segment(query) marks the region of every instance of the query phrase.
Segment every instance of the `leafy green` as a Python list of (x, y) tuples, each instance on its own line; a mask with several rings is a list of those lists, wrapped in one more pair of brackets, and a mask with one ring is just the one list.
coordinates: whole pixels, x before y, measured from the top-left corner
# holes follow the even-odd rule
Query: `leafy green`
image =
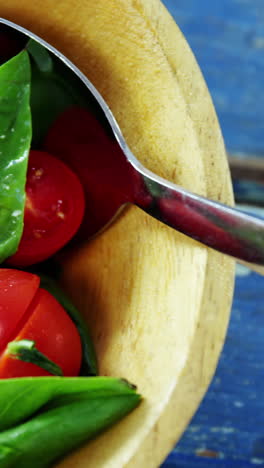
[(0, 175), (0, 262), (2, 262), (8, 257), (16, 252), (23, 230), (23, 219), (25, 199), (25, 187), (28, 157), (31, 141), (32, 130), (31, 125), (30, 100), (30, 63), (27, 51), (23, 51), (0, 67)]
[(122, 380), (108, 377), (72, 378), (50, 377), (10, 379), (0, 381), (0, 427), (3, 431), (0, 435), (0, 456), (1, 468), (16, 466), (23, 468), (47, 467), (56, 460), (86, 441), (94, 437), (127, 414), (139, 404), (141, 398), (132, 385)]
[(31, 106), (33, 126), (33, 134), (32, 143), (33, 147), (39, 147), (43, 142), (52, 124), (63, 111), (73, 106), (85, 107), (85, 103), (89, 101), (88, 97), (89, 93), (78, 77), (65, 65), (45, 48), (40, 44), (31, 39), (26, 46), (31, 56), (32, 78)]
[(52, 278), (42, 274), (40, 274), (41, 282), (41, 287), (45, 289), (52, 294), (63, 307), (67, 312), (76, 326), (78, 330), (81, 339), (82, 345), (82, 358), (81, 375), (97, 375), (98, 372), (96, 355), (94, 347), (85, 321), (77, 309), (68, 298), (63, 291)]
[(30, 39), (27, 45), (27, 49), (30, 54), (34, 60), (39, 70), (44, 73), (52, 73), (53, 71), (53, 62), (48, 50), (37, 42), (32, 39)]

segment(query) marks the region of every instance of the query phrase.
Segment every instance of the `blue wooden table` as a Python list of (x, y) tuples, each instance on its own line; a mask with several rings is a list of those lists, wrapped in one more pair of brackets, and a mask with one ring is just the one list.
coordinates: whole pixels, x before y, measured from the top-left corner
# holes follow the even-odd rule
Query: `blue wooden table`
[[(211, 468), (215, 467), (228, 468), (242, 468), (264, 466), (264, 311), (264, 278), (240, 266), (237, 270), (235, 292), (230, 323), (225, 344), (214, 379), (199, 409), (178, 445), (163, 464), (161, 468)], [(234, 154), (244, 157), (256, 156), (264, 158), (264, 0), (163, 0), (185, 35), (195, 54), (206, 80), (214, 101), (228, 150)], [(248, 199), (254, 202), (254, 187), (237, 183), (234, 188), (238, 193), (241, 189), (245, 191), (252, 190), (248, 195)], [(264, 219), (264, 209), (258, 212)], [(260, 188), (264, 193), (264, 185)]]
[(263, 90), (264, 76), (264, 0), (163, 0), (187, 39), (203, 72), (213, 98), (220, 121), (228, 150), (234, 152), (264, 155), (264, 94)]
[(242, 468), (264, 466), (264, 363), (263, 359), (264, 343), (264, 278), (241, 267), (237, 270), (235, 293), (229, 328), (225, 344), (216, 373), (210, 388), (192, 422), (187, 429), (180, 442), (164, 464), (163, 468), (210, 468), (214, 467), (229, 468)]

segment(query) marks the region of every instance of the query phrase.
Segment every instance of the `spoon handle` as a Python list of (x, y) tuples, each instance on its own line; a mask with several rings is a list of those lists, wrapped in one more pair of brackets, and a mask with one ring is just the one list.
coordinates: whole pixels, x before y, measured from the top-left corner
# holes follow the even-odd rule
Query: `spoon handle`
[(239, 210), (189, 192), (179, 186), (173, 184), (155, 175), (140, 165), (137, 169), (144, 181), (145, 194), (143, 196), (141, 191), (136, 194), (134, 203), (155, 218), (190, 237), (214, 249), (240, 260), (260, 265), (264, 265), (264, 221), (256, 217), (248, 215)]

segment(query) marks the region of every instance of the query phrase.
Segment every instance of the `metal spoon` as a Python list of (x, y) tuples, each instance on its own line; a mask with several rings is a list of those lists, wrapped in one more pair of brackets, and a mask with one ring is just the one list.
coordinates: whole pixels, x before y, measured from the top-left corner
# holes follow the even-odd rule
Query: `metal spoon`
[[(256, 217), (248, 215), (238, 210), (189, 192), (183, 188), (161, 178), (142, 166), (132, 153), (126, 143), (119, 127), (111, 111), (97, 90), (84, 74), (62, 54), (42, 39), (31, 32), (7, 20), (0, 18), (0, 22), (33, 39), (45, 47), (63, 62), (85, 85), (93, 97), (107, 121), (116, 143), (115, 157), (108, 166), (109, 171), (108, 190), (109, 184), (115, 194), (117, 189), (122, 195), (117, 202), (115, 197), (115, 201), (108, 211), (107, 218), (100, 213), (105, 213), (104, 204), (111, 204), (111, 196), (101, 197), (99, 206), (95, 202), (90, 208), (96, 222), (90, 224), (94, 229), (89, 231), (89, 236), (94, 235), (111, 222), (115, 211), (125, 203), (129, 202), (133, 203), (155, 218), (194, 239), (214, 249), (243, 261), (250, 262), (260, 265), (264, 265), (264, 222)], [(122, 167), (122, 177), (117, 178), (117, 170)], [(111, 187), (111, 176), (115, 176)], [(89, 168), (89, 157), (87, 153), (87, 163)], [(251, 269), (255, 269), (255, 265), (251, 265)]]

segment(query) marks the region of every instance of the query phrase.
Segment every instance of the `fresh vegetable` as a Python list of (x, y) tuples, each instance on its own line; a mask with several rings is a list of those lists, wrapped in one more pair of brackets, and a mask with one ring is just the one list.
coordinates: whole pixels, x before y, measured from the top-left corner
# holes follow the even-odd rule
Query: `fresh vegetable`
[(44, 141), (44, 145), (49, 151), (51, 148), (56, 156), (64, 157), (64, 153), (68, 146), (72, 144), (80, 144), (99, 143), (103, 141), (105, 145), (109, 144), (109, 138), (103, 127), (91, 112), (83, 108), (75, 106), (71, 106), (64, 111), (60, 113), (58, 117), (49, 128)]
[[(17, 466), (21, 468), (47, 468), (59, 458), (101, 432), (127, 414), (139, 404), (141, 398), (133, 386), (122, 380), (104, 377), (88, 378), (62, 378), (56, 377), (44, 378), (15, 379), (0, 381), (0, 408), (4, 408), (0, 416), (0, 427), (3, 431), (0, 435), (0, 462), (1, 468)], [(7, 406), (6, 401), (10, 402)]]
[(68, 108), (75, 106), (83, 107), (91, 102), (90, 94), (78, 78), (59, 60), (45, 48), (31, 39), (27, 45), (27, 49), (30, 55), (31, 61), (32, 82), (30, 103), (32, 115), (33, 127), (33, 133), (32, 142), (33, 148), (40, 149), (50, 127), (59, 115)]
[(0, 269), (0, 321), (1, 323), (0, 328), (1, 332), (0, 337), (0, 352), (2, 352), (7, 343), (13, 339), (13, 332), (19, 328), (25, 312), (29, 307), (39, 287), (40, 281), (37, 275), (32, 275), (32, 274), (17, 270), (5, 269)]
[[(40, 279), (36, 274), (1, 267), (0, 275), (0, 468), (18, 466), (22, 468), (48, 468), (62, 456), (110, 426), (128, 413), (138, 405), (141, 399), (134, 386), (123, 380), (102, 377), (74, 378), (80, 371), (82, 375), (94, 375), (97, 371), (96, 357), (85, 322), (77, 310), (53, 280), (45, 276)], [(0, 173), (9, 176), (0, 183), (0, 223), (3, 227), (0, 239), (0, 263), (4, 260), (15, 266), (28, 266), (47, 259), (68, 242), (78, 230), (84, 214), (84, 192), (80, 182), (71, 169), (53, 155), (43, 151), (29, 150), (31, 141), (31, 111), (33, 118), (33, 145), (40, 145), (50, 125), (61, 111), (73, 105), (81, 106), (82, 95), (74, 78), (68, 82), (67, 75), (61, 76), (59, 72), (63, 66), (42, 47), (30, 40), (28, 46), (31, 64), (26, 50), (0, 68), (0, 90), (5, 97), (0, 102), (6, 113), (0, 116)], [(102, 128), (97, 121), (98, 131), (90, 153), (94, 157), (96, 148), (103, 149), (105, 156), (111, 145), (111, 139), (105, 134), (100, 145)], [(81, 153), (81, 164), (77, 164), (80, 179), (85, 166), (86, 146)], [(77, 120), (74, 132), (85, 134), (85, 125), (79, 129)], [(8, 228), (12, 215), (17, 218), (12, 230)], [(70, 154), (79, 161), (78, 154), (75, 147)], [(31, 96), (29, 92), (30, 83), (30, 65), (32, 70)], [(85, 190), (89, 178), (82, 179)], [(124, 192), (118, 187), (117, 198)], [(10, 88), (16, 89), (16, 96), (11, 93)], [(96, 120), (89, 115), (91, 124)], [(12, 183), (2, 185), (10, 179)], [(21, 69), (21, 75), (14, 68)]]
[[(52, 58), (48, 50), (33, 39), (30, 39), (27, 44), (26, 47), (27, 51), (29, 52), (30, 56), (33, 60), (32, 61), (31, 67), (32, 67), (36, 66), (38, 70), (44, 74), (48, 74), (52, 73), (54, 67)], [(38, 95), (38, 99), (42, 98)], [(34, 81), (34, 79), (31, 80)]]
[[(0, 125), (0, 233), (0, 263), (10, 257), (8, 263), (17, 266), (25, 266), (42, 261), (52, 255), (69, 241), (79, 228), (84, 214), (84, 196), (82, 187), (76, 175), (60, 161), (50, 155), (41, 152), (31, 151), (28, 164), (28, 158), (32, 135), (30, 101), (30, 63), (27, 51), (23, 51), (0, 67), (0, 104), (1, 108)], [(26, 185), (26, 207), (25, 204), (25, 183)]]
[(29, 104), (30, 96), (30, 64), (27, 52), (23, 51), (0, 67), (0, 178), (0, 263), (15, 252), (17, 248), (22, 234), (23, 226), (23, 213), (25, 202), (25, 190), (27, 163), (31, 140), (31, 117)]
[(151, 203), (152, 199), (147, 190), (141, 176), (128, 164), (120, 147), (113, 136), (107, 132), (105, 126), (101, 124), (92, 112), (82, 108), (72, 107), (61, 113), (50, 128), (44, 141), (44, 147), (70, 166), (78, 176), (84, 187), (86, 202), (86, 208), (83, 222), (77, 237), (82, 240), (97, 233), (103, 227), (114, 217), (121, 205), (130, 202), (139, 202), (141, 207), (147, 206)]
[(85, 205), (84, 196), (82, 186), (77, 177), (66, 165), (56, 158), (45, 152), (37, 151), (30, 151), (26, 188), (26, 203), (24, 217), (24, 228), (22, 237), (17, 251), (12, 257), (8, 259), (8, 263), (15, 266), (26, 266), (43, 261), (54, 254), (72, 238), (78, 229), (83, 218)]
[(47, 371), (32, 363), (22, 361), (12, 356), (12, 352), (7, 346), (10, 341), (30, 340), (35, 342), (38, 350), (62, 369), (63, 375), (68, 376), (78, 375), (81, 362), (81, 343), (79, 335), (75, 326), (59, 302), (47, 291), (39, 287), (40, 280), (37, 276), (30, 273), (2, 268), (0, 272), (0, 324), (1, 334), (0, 378), (49, 375)]
[(67, 312), (71, 319), (77, 327), (81, 339), (82, 347), (82, 362), (81, 367), (80, 374), (86, 376), (91, 375), (95, 375), (98, 373), (97, 360), (95, 351), (86, 322), (78, 310), (74, 305), (69, 299), (65, 293), (52, 278), (46, 275), (40, 274), (41, 287), (50, 292)]
[(79, 238), (84, 239), (97, 232), (102, 227), (114, 216), (121, 205), (133, 200), (134, 182), (130, 164), (128, 165), (117, 142), (107, 134), (105, 130), (92, 113), (83, 108), (72, 107), (59, 115), (49, 130), (44, 143), (44, 148), (69, 165), (78, 176), (83, 186), (85, 193), (86, 208)]
[(35, 364), (45, 370), (52, 375), (61, 376), (63, 375), (61, 368), (59, 366), (49, 359), (42, 353), (37, 349), (34, 341), (26, 340), (19, 341), (15, 341), (8, 343), (7, 347), (7, 351), (10, 356), (19, 360), (30, 363)]

